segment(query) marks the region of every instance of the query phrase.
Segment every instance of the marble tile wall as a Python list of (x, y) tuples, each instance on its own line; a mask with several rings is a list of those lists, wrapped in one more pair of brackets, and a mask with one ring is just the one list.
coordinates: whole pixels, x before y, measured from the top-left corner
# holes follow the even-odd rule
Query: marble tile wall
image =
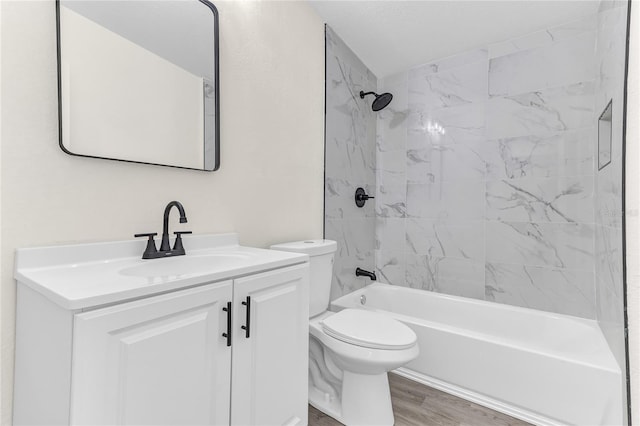
[(627, 1), (603, 1), (597, 16), (597, 38), (595, 58), (596, 74), (594, 108), (598, 117), (611, 100), (612, 106), (611, 163), (595, 173), (595, 255), (596, 307), (598, 320), (611, 349), (621, 368), (625, 368), (624, 323), (623, 309), (622, 230), (622, 219), (623, 143), (624, 73), (626, 41)]
[[(326, 238), (336, 239), (339, 244), (332, 290), (332, 298), (359, 288), (367, 282), (352, 275), (354, 267), (374, 268), (383, 282), (600, 320), (612, 347), (619, 341), (622, 310), (621, 114), (623, 86), (625, 2), (603, 2), (600, 12), (588, 18), (450, 57), (378, 80), (328, 27), (327, 31), (327, 113)], [(597, 118), (610, 98), (614, 99), (613, 163), (597, 172)], [(394, 102), (376, 115), (357, 96), (358, 91), (376, 86), (379, 92), (393, 92)], [(353, 191), (358, 185), (376, 194), (376, 201), (358, 210), (353, 203)]]
[[(598, 311), (594, 272), (596, 229), (595, 192), (602, 191), (595, 179), (595, 102), (600, 85), (596, 65), (596, 36), (601, 16), (595, 16), (427, 64), (379, 81), (379, 90), (394, 93), (394, 102), (377, 116), (376, 265), (382, 280), (395, 284), (595, 319)], [(615, 193), (615, 185), (609, 183), (607, 190)]]
[(376, 91), (377, 79), (328, 25), (325, 32), (326, 40), (326, 128), (325, 203), (325, 238), (337, 241), (338, 249), (335, 258), (331, 294), (332, 299), (360, 288), (365, 285), (367, 278), (355, 277), (355, 267), (374, 271), (374, 240), (376, 219), (373, 199), (362, 208), (358, 208), (354, 203), (355, 188), (362, 187), (370, 194), (376, 193), (375, 177), (376, 115), (371, 111), (371, 99), (362, 100), (359, 96), (360, 91)]

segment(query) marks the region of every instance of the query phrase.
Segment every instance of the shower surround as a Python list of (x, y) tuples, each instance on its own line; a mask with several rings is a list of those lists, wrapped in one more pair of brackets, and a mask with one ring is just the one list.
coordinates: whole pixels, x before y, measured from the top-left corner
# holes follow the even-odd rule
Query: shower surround
[(374, 251), (375, 219), (374, 200), (367, 201), (361, 209), (357, 207), (354, 200), (357, 187), (363, 187), (367, 194), (373, 195), (376, 191), (375, 178), (376, 153), (375, 149), (376, 115), (370, 108), (371, 99), (359, 99), (360, 90), (367, 92), (377, 89), (377, 78), (327, 25), (325, 29), (326, 47), (326, 89), (325, 178), (325, 238), (337, 241), (338, 247), (335, 258), (331, 292), (331, 300), (364, 286), (369, 279), (355, 276), (356, 266), (373, 272), (375, 265)]
[[(397, 110), (380, 115), (378, 123), (378, 192), (384, 204), (386, 193), (403, 194), (405, 198), (394, 200), (405, 208), (391, 213), (383, 204), (378, 208), (376, 264), (381, 275), (394, 284), (585, 317), (595, 318), (593, 255), (594, 247), (594, 110), (596, 21), (595, 17), (430, 63), (386, 79), (381, 83), (386, 91), (407, 93), (404, 104), (393, 105)], [(405, 235), (405, 239), (389, 239), (389, 235)]]
[[(354, 277), (355, 266), (369, 267), (375, 254), (375, 268), (380, 282), (596, 320), (621, 371), (625, 370), (623, 255), (623, 123), (627, 1), (602, 1), (596, 13), (586, 18), (435, 61), (376, 81), (378, 92), (390, 92), (395, 96), (388, 108), (372, 114), (368, 103), (357, 98), (359, 90), (369, 90), (377, 79), (327, 27), (326, 238), (338, 240), (332, 299), (364, 286), (368, 280)], [(612, 105), (611, 163), (598, 168), (598, 119), (610, 100)], [(364, 186), (370, 194), (375, 187), (375, 212), (371, 203), (358, 211), (352, 201), (356, 186)], [(626, 383), (622, 379), (622, 412), (626, 412)]]
[[(625, 350), (624, 317), (623, 237), (623, 214), (622, 191), (624, 158), (623, 153), (623, 120), (625, 80), (626, 33), (620, 29), (626, 28), (627, 18), (627, 2), (602, 2), (598, 17), (598, 34), (595, 54), (597, 69), (597, 76), (595, 98), (595, 111), (598, 118), (611, 99), (612, 104), (611, 163), (595, 173), (595, 290), (597, 319), (613, 353), (622, 370), (626, 369)], [(626, 383), (623, 383), (623, 392), (626, 397)]]
[[(595, 319), (598, 307), (594, 270), (596, 233), (595, 204), (597, 116), (605, 105), (595, 102), (601, 86), (601, 62), (595, 63), (601, 14), (431, 63), (381, 80), (379, 89), (396, 94), (393, 104), (378, 116), (376, 258), (378, 272), (388, 283)], [(612, 176), (615, 182), (621, 182), (620, 176)], [(615, 192), (615, 183), (606, 188)], [(617, 63), (624, 63), (624, 53)]]
[[(382, 282), (599, 320), (603, 329), (611, 327), (610, 343), (620, 339), (622, 304), (622, 197), (622, 121), (626, 2), (602, 2), (597, 13), (583, 19), (439, 60), (378, 80), (330, 28), (326, 28), (326, 122), (325, 237), (338, 241), (332, 298), (362, 287), (369, 280), (355, 277), (355, 267), (374, 268)], [(597, 119), (611, 98), (613, 102), (612, 162), (600, 171), (597, 166)], [(357, 93), (372, 90), (393, 93), (394, 99), (388, 107), (376, 114)], [(358, 210), (352, 196), (358, 185), (377, 197)]]

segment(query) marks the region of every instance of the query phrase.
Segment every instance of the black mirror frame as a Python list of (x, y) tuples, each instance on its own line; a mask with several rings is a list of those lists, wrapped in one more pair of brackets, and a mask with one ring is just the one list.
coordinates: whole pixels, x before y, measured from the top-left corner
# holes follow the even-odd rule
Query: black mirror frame
[(62, 151), (69, 155), (74, 156), (124, 162), (168, 167), (182, 169), (203, 171), (210, 172), (218, 170), (220, 166), (220, 115), (219, 74), (219, 20), (217, 8), (209, 0), (196, 0), (211, 9), (214, 19), (214, 79), (215, 97), (214, 101), (215, 105), (214, 152), (215, 157), (213, 168), (211, 170), (170, 165), (104, 157), (73, 153), (65, 148), (63, 144), (62, 125), (62, 84), (61, 61), (60, 19), (60, 0), (55, 0), (56, 16), (56, 27), (57, 73), (58, 107), (58, 123), (59, 145)]

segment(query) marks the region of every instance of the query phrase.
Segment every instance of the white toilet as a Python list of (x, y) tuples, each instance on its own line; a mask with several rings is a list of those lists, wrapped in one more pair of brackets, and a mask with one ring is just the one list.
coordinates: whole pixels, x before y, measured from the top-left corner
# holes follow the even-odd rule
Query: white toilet
[(334, 254), (337, 247), (336, 241), (324, 240), (309, 240), (272, 245), (271, 249), (308, 254), (310, 258), (310, 284), (309, 401), (314, 407), (347, 425), (393, 425), (394, 421), (387, 375), (388, 371), (399, 367), (416, 358), (419, 352), (416, 335), (409, 327), (384, 314), (360, 309), (346, 309), (336, 313), (328, 311)]

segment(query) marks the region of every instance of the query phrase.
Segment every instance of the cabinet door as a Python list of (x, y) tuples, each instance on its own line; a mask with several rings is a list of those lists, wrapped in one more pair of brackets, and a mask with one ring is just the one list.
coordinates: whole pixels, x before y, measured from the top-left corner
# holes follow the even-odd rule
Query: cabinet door
[[(308, 314), (309, 310), (308, 289), (308, 264), (296, 266), (234, 280), (234, 317), (231, 425), (307, 425), (308, 363)], [(247, 325), (247, 306), (241, 303), (246, 301), (249, 296), (249, 338), (243, 326)]]
[(150, 425), (192, 425), (229, 424), (231, 350), (222, 334), (227, 330), (227, 313), (223, 311), (232, 296), (232, 281), (226, 281), (121, 304), (76, 315), (74, 320), (72, 373), (71, 424)]

